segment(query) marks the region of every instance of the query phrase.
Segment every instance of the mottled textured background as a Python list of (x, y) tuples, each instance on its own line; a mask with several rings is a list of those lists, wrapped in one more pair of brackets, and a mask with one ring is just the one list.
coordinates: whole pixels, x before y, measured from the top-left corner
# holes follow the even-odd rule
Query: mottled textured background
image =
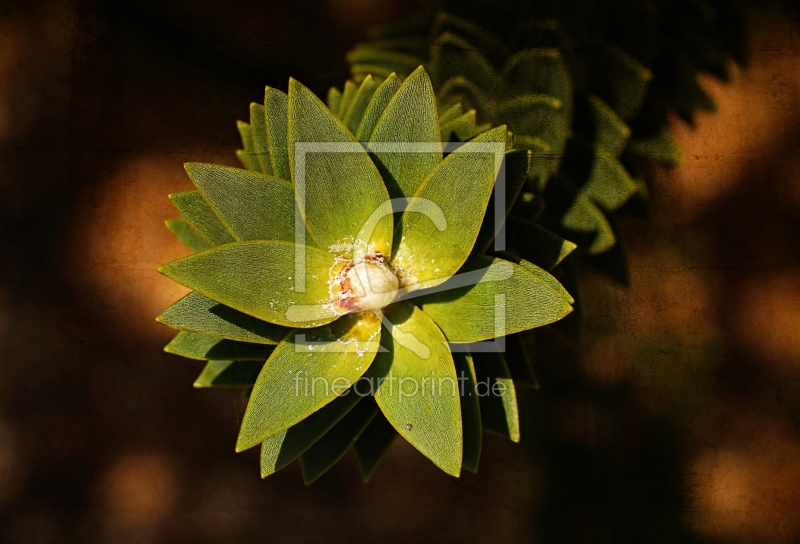
[(0, 536), (2, 542), (520, 542), (798, 542), (800, 529), (800, 23), (767, 14), (749, 19), (749, 65), (735, 69), (730, 85), (703, 77), (704, 86), (718, 102), (718, 114), (699, 114), (694, 129), (677, 120), (672, 126), (685, 160), (677, 169), (652, 172), (652, 220), (624, 219), (620, 226), (631, 269), (630, 288), (624, 289), (589, 271), (582, 275), (581, 292), (587, 324), (582, 344), (572, 347), (554, 337), (544, 342), (539, 368), (541, 389), (521, 392), (523, 443), (516, 445), (487, 434), (480, 473), (450, 479), (402, 441), (396, 442), (368, 485), (362, 484), (351, 455), (311, 487), (304, 487), (297, 464), (265, 480), (259, 479), (257, 450), (235, 455), (233, 447), (244, 404), (235, 390), (195, 390), (190, 386), (202, 365), (161, 352), (172, 333), (153, 318), (185, 291), (157, 273), (156, 266), (187, 253), (162, 224), (175, 213), (165, 194), (190, 188), (181, 163), (190, 160), (234, 164), (238, 138), (234, 120), (247, 118), (249, 102), (262, 100), (264, 84), (285, 89), (290, 74), (320, 93), (347, 78), (344, 54), (370, 24), (396, 19), (414, 8), (399, 0), (188, 1), (41, 0), (0, 5)]

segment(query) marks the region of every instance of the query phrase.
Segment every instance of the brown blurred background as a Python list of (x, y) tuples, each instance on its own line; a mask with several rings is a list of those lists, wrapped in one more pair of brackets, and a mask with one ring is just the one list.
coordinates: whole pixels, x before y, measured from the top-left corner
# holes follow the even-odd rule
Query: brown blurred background
[(798, 542), (800, 536), (800, 23), (766, 14), (748, 20), (750, 64), (734, 70), (731, 84), (702, 79), (719, 106), (718, 114), (700, 114), (693, 129), (678, 120), (671, 124), (685, 159), (677, 169), (652, 172), (652, 220), (625, 219), (620, 226), (632, 273), (627, 290), (587, 270), (580, 283), (587, 329), (579, 347), (551, 340), (539, 365), (541, 389), (521, 391), (523, 443), (516, 445), (486, 434), (480, 474), (451, 479), (398, 440), (368, 485), (362, 484), (351, 456), (307, 489), (296, 464), (265, 480), (259, 479), (257, 450), (235, 455), (233, 448), (243, 405), (238, 391), (192, 389), (200, 364), (161, 353), (172, 333), (153, 318), (184, 291), (156, 273), (156, 266), (187, 253), (162, 224), (175, 214), (165, 194), (191, 187), (181, 165), (188, 160), (235, 164), (236, 120), (247, 117), (249, 102), (262, 100), (264, 84), (284, 89), (291, 74), (320, 94), (347, 78), (344, 54), (372, 24), (393, 20), (415, 9), (401, 0), (187, 1), (44, 0), (0, 5), (0, 512), (0, 542), (128, 542)]

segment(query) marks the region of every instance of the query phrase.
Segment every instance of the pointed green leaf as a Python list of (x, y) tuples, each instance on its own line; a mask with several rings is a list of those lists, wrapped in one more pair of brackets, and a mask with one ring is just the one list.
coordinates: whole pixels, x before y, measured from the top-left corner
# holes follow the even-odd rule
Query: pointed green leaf
[[(289, 82), (289, 142), (298, 204), (305, 219), (308, 231), (321, 247), (327, 248), (356, 240), (374, 244), (376, 250), (388, 255), (391, 246), (393, 219), (391, 214), (384, 214), (375, 222), (375, 213), (388, 206), (388, 194), (376, 167), (352, 135), (308, 89), (294, 79)], [(302, 145), (311, 143), (318, 146), (315, 152), (306, 152)]]
[(291, 176), (288, 152), (288, 95), (271, 87), (266, 87), (265, 92), (266, 130), (270, 159), (275, 177), (287, 181), (291, 181)]
[(267, 139), (266, 126), (266, 114), (264, 106), (252, 102), (250, 106), (251, 126), (251, 132), (254, 144), (255, 155), (261, 166), (261, 172), (270, 175), (274, 172), (269, 154), (269, 143)]
[(534, 222), (512, 218), (509, 220), (514, 227), (507, 232), (518, 233), (520, 240), (515, 245), (515, 251), (522, 257), (547, 270), (552, 270), (577, 248), (576, 244), (555, 234)]
[(280, 240), (293, 242), (295, 238), (295, 212), (294, 189), (289, 183), (274, 177), (239, 169), (216, 165), (197, 163), (186, 163), (185, 169), (205, 199), (211, 206), (223, 223), (237, 240)]
[(437, 37), (431, 48), (430, 63), (431, 76), (437, 81), (445, 81), (453, 77), (462, 76), (468, 79), (483, 89), (490, 90), (496, 85), (499, 76), (484, 55), (464, 39), (449, 32), (445, 31)]
[(391, 100), (401, 85), (401, 81), (396, 75), (392, 73), (381, 84), (374, 93), (364, 114), (356, 133), (356, 139), (361, 142), (366, 142), (371, 138), (377, 123), (383, 113)]
[(452, 141), (454, 135), (460, 141), (465, 141), (471, 138), (474, 133), (476, 124), (476, 114), (474, 109), (441, 127), (441, 137), (442, 141)]
[[(369, 146), (392, 180), (387, 182), (392, 197), (413, 196), (424, 179), (442, 160), (442, 155), (437, 117), (436, 102), (431, 82), (426, 72), (421, 66), (405, 80), (384, 111), (370, 139)], [(424, 150), (406, 151), (409, 143), (428, 145)]]
[(482, 432), (481, 411), (479, 401), (475, 371), (471, 354), (462, 352), (452, 353), (459, 382), (460, 402), (463, 425), (463, 467), (473, 473), (477, 473), (482, 446)]
[(569, 115), (572, 93), (572, 86), (568, 72), (560, 51), (556, 49), (538, 48), (522, 50), (509, 59), (506, 66), (496, 93), (497, 98), (502, 101), (528, 94), (548, 95), (560, 101)]
[(186, 191), (184, 192), (170, 194), (169, 197), (173, 204), (194, 230), (201, 234), (213, 246), (235, 241), (233, 237), (202, 197), (198, 191)]
[(269, 345), (242, 342), (204, 335), (199, 333), (184, 331), (180, 331), (164, 349), (168, 353), (201, 360), (240, 360), (265, 361), (273, 351), (274, 347)]
[(634, 139), (629, 142), (628, 149), (631, 154), (649, 159), (658, 161), (671, 166), (677, 166), (681, 160), (681, 154), (668, 127), (665, 127), (653, 137), (648, 139)]
[(377, 88), (377, 84), (372, 76), (367, 76), (362, 82), (353, 100), (344, 116), (344, 123), (348, 130), (355, 135), (369, 104), (370, 101)]
[[(447, 32), (463, 37), (468, 43), (471, 48), (481, 51), (485, 53), (490, 52), (505, 57), (509, 55), (506, 47), (502, 41), (479, 24), (451, 13), (442, 11), (436, 14), (432, 35), (437, 36)], [(526, 27), (531, 23), (526, 20)]]
[(595, 56), (590, 62), (593, 69), (592, 76), (602, 90), (599, 94), (618, 114), (623, 119), (629, 119), (639, 110), (646, 94), (647, 87), (653, 76), (651, 71), (621, 48), (610, 43), (592, 50)]
[(519, 419), (515, 387), (502, 353), (490, 352), (474, 354), (474, 364), (477, 380), (483, 428), (487, 430), (508, 438), (514, 442), (519, 442), (520, 436)]
[(616, 244), (616, 238), (612, 228), (603, 214), (584, 193), (580, 193), (562, 219), (562, 226), (578, 233), (587, 233), (594, 234), (594, 239), (587, 249), (590, 254), (598, 254), (606, 252)]
[(537, 138), (545, 142), (552, 152), (561, 153), (564, 149), (569, 133), (569, 120), (564, 110), (562, 101), (548, 95), (526, 94), (501, 103), (496, 107), (495, 122), (506, 124), (511, 131), (518, 135)]
[(189, 224), (184, 218), (180, 217), (166, 220), (165, 224), (170, 231), (189, 249), (194, 252), (202, 251), (211, 247), (211, 244), (196, 231)]
[(460, 103), (456, 103), (451, 106), (443, 111), (440, 115), (438, 120), (440, 127), (441, 127), (463, 115), (462, 107)]
[[(461, 343), (481, 341), (545, 325), (557, 321), (571, 312), (572, 308), (560, 292), (547, 281), (520, 266), (504, 260), (477, 255), (466, 262), (459, 275), (469, 272), (475, 272), (475, 278), (469, 278), (476, 283), (465, 287), (450, 288), (446, 282), (439, 292), (419, 297), (416, 302), (439, 326), (450, 342)], [(463, 280), (457, 276), (449, 281), (452, 285)]]
[[(275, 241), (252, 241), (228, 244), (180, 259), (161, 267), (159, 271), (177, 282), (203, 294), (212, 299), (247, 314), (278, 325), (293, 327), (313, 327), (329, 322), (338, 317), (327, 303), (329, 297), (327, 281), (335, 259), (332, 254), (309, 246), (297, 246), (291, 243)], [(296, 305), (303, 310), (298, 312), (293, 311), (287, 316), (288, 309)], [(298, 254), (301, 258), (299, 267), (295, 268)], [(296, 289), (297, 284), (303, 286), (304, 278), (304, 290)]]
[(360, 63), (351, 65), (350, 69), (354, 81), (362, 81), (365, 77), (369, 75), (373, 76), (376, 81), (381, 81), (394, 75), (396, 76), (394, 68), (389, 66), (383, 66), (375, 64), (366, 64)]
[(237, 451), (242, 451), (261, 443), (296, 424), (332, 401), (358, 380), (370, 366), (378, 348), (380, 336), (380, 322), (370, 311), (348, 315), (329, 325), (311, 330), (297, 330), (279, 344), (259, 375), (246, 410), (237, 442)]
[(335, 87), (331, 87), (328, 92), (327, 99), (326, 103), (329, 109), (333, 112), (337, 112), (340, 108), (342, 95), (340, 91)]
[(244, 150), (237, 151), (237, 156), (240, 160), (246, 169), (259, 172), (262, 171), (261, 165), (256, 155), (255, 145), (253, 139), (251, 126), (248, 124), (241, 121), (237, 121), (237, 128), (240, 134)]
[(224, 387), (249, 387), (253, 385), (263, 365), (263, 362), (247, 361), (214, 360), (207, 363), (202, 372), (198, 377), (193, 384), (195, 388)]
[(506, 342), (505, 346), (506, 350), (503, 356), (515, 385), (531, 387), (535, 389), (539, 389), (539, 383), (536, 376), (535, 341), (535, 331), (522, 331), (522, 332), (506, 338)]
[(338, 109), (335, 113), (337, 117), (341, 120), (343, 119), (345, 114), (348, 110), (358, 90), (358, 86), (352, 81), (348, 80), (345, 84), (342, 95), (341, 102)]
[(347, 56), (348, 63), (351, 65), (367, 65), (379, 67), (403, 75), (409, 74), (422, 63), (422, 59), (415, 55), (411, 55), (393, 51), (388, 51), (384, 49), (366, 47), (362, 46), (351, 51)]
[(362, 398), (351, 389), (341, 396), (337, 397), (331, 402), (290, 428), (277, 434), (263, 442), (261, 450), (261, 477), (265, 478), (288, 465), (302, 454), (322, 437), (348, 413)]
[(458, 76), (450, 79), (439, 86), (437, 96), (443, 104), (451, 104), (460, 103), (465, 111), (475, 109), (478, 114), (478, 118), (479, 122), (486, 122), (485, 112), (481, 117), (482, 112), (486, 109), (487, 98), (486, 93), (475, 84), (462, 76)]
[(587, 196), (607, 211), (615, 211), (627, 202), (632, 196), (638, 192), (638, 186), (623, 165), (616, 159), (606, 154), (603, 149), (598, 149), (589, 179), (582, 189)]
[[(430, 286), (440, 283), (459, 269), (471, 251), (476, 240), (505, 150), (505, 127), (497, 127), (477, 137), (458, 148), (444, 159), (426, 178), (401, 218), (395, 236), (397, 249), (393, 258), (393, 264), (414, 276), (418, 281)], [(439, 213), (444, 214), (445, 224), (431, 220)]]
[(363, 481), (367, 483), (370, 479), (379, 462), (388, 450), (391, 445), (398, 434), (382, 413), (378, 413), (369, 425), (359, 437), (353, 447), (355, 453), (357, 458)]
[(462, 429), (460, 405), (457, 391), (458, 383), (452, 356), (443, 335), (433, 322), (420, 310), (407, 302), (393, 304), (384, 315), (392, 325), (392, 332), (385, 334), (384, 345), (389, 352), (378, 354), (375, 359), (376, 375), (384, 376), (374, 396), (384, 415), (401, 435), (442, 470), (453, 476), (459, 476), (462, 460)]
[(236, 150), (236, 155), (243, 167), (248, 170), (253, 171), (259, 171), (259, 168), (252, 159), (252, 157), (244, 150)]
[(181, 330), (195, 332), (210, 336), (247, 342), (267, 344), (277, 344), (287, 336), (291, 329), (260, 320), (217, 302), (197, 292), (192, 292), (175, 303), (162, 313), (156, 320), (166, 325)]
[(500, 230), (524, 186), (531, 164), (531, 153), (527, 151), (513, 151), (505, 154), (504, 174), (502, 187), (505, 201), (498, 214), (496, 197), (498, 191), (493, 191), (487, 206), (487, 211), (480, 229), (473, 251), (477, 253), (483, 253), (489, 250), (497, 234)]
[(372, 399), (366, 398), (359, 403), (327, 433), (304, 453), (299, 457), (305, 485), (310, 485), (340, 460), (353, 445), (380, 410)]
[(532, 263), (521, 258), (517, 264), (522, 267), (527, 271), (533, 274), (546, 283), (562, 297), (567, 303), (572, 304), (574, 303), (574, 299), (558, 281), (556, 278), (543, 269)]
[(614, 157), (619, 157), (622, 153), (630, 136), (631, 132), (630, 128), (625, 124), (612, 108), (596, 96), (590, 96), (589, 99), (595, 123), (595, 146), (604, 149)]

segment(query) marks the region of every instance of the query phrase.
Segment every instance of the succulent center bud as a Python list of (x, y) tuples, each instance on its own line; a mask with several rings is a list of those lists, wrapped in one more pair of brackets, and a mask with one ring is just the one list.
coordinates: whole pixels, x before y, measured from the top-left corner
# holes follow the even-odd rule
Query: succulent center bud
[(397, 294), (399, 283), (397, 276), (384, 262), (376, 261), (365, 261), (354, 264), (346, 273), (345, 277), (351, 287), (352, 296), (356, 298), (356, 303), (361, 310), (376, 310), (384, 308), (393, 302)]
[(346, 311), (373, 310), (379, 310), (394, 302), (400, 285), (397, 275), (381, 258), (356, 259), (341, 270), (337, 284), (340, 290), (337, 303), (339, 309)]

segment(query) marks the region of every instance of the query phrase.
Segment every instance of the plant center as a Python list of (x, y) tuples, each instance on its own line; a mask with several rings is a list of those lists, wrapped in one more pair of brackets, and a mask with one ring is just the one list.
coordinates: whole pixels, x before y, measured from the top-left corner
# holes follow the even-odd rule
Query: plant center
[(350, 263), (341, 270), (338, 283), (340, 289), (337, 304), (341, 310), (347, 311), (370, 310), (379, 310), (391, 304), (395, 299), (400, 285), (396, 273), (380, 258), (364, 258)]

